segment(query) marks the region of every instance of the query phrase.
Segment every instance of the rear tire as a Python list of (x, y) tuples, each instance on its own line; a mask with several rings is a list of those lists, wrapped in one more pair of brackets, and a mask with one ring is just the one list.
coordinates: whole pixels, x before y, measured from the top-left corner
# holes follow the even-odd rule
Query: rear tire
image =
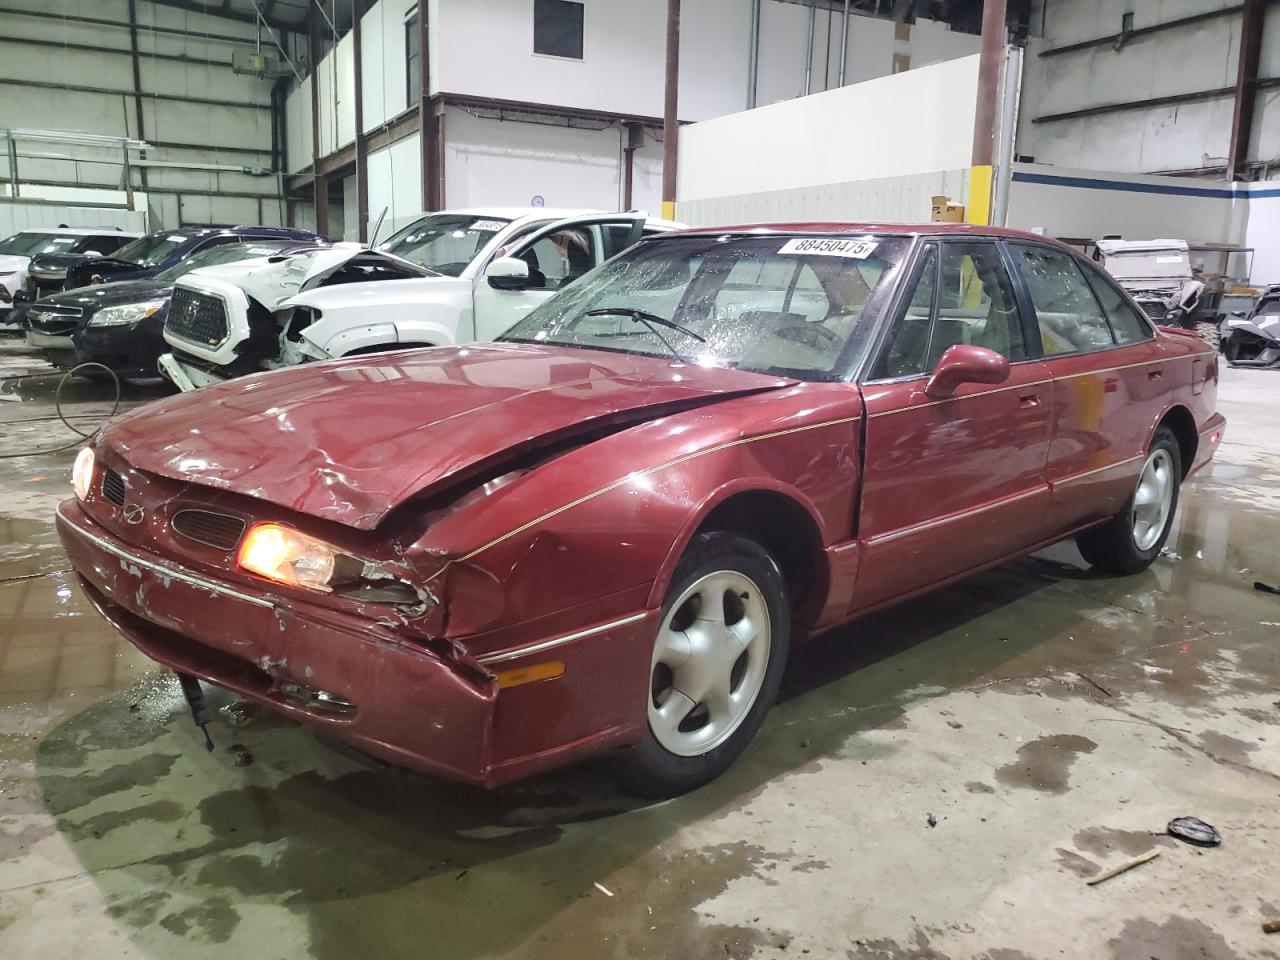
[(698, 535), (679, 562), (665, 598), (651, 660), (647, 712), (649, 723), (642, 740), (618, 756), (619, 780), (625, 789), (648, 798), (667, 798), (695, 789), (722, 774), (738, 757), (758, 731), (777, 694), (789, 650), (790, 606), (783, 578), (774, 560), (758, 543), (739, 535), (720, 532)]
[(1110, 573), (1125, 575), (1136, 573), (1148, 567), (1165, 545), (1176, 513), (1182, 472), (1180, 449), (1175, 436), (1170, 429), (1161, 425), (1154, 435), (1137, 485), (1122, 510), (1106, 523), (1083, 532), (1076, 537), (1076, 543), (1083, 557), (1090, 565)]
[(1195, 331), (1216, 351), (1218, 350), (1221, 337), (1219, 324), (1214, 322), (1200, 321), (1195, 324)]

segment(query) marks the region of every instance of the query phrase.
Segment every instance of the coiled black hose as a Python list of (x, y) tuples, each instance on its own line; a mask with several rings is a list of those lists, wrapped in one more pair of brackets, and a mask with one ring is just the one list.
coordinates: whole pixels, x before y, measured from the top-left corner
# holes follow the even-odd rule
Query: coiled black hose
[[(0, 382), (45, 378), (55, 376), (61, 377), (56, 388), (54, 397), (55, 415), (0, 421), (0, 427), (7, 425), (58, 420), (78, 435), (76, 439), (56, 447), (26, 451), (0, 453), (0, 459), (12, 459), (50, 454), (77, 447), (86, 439), (92, 439), (101, 429), (101, 425), (87, 433), (78, 428), (62, 410), (61, 400), (63, 390), (68, 380), (80, 371), (90, 368), (97, 368), (106, 372), (114, 384), (114, 397), (112, 410), (103, 417), (104, 423), (118, 412), (122, 397), (121, 382), (116, 373), (104, 364), (90, 362), (80, 364), (65, 372), (52, 371), (47, 373), (25, 374), (0, 378)], [(79, 415), (73, 419), (85, 419), (93, 415)]]

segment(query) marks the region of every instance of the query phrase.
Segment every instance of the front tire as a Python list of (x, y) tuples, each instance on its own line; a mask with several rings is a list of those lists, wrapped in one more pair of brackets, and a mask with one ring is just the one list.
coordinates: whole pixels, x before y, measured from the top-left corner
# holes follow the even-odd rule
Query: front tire
[(1182, 470), (1180, 449), (1172, 431), (1162, 425), (1155, 433), (1136, 488), (1120, 512), (1106, 523), (1083, 532), (1075, 540), (1085, 560), (1093, 566), (1111, 573), (1126, 575), (1138, 572), (1149, 566), (1163, 547), (1168, 537), (1177, 508)]
[(679, 562), (666, 595), (651, 660), (647, 708), (648, 724), (643, 739), (620, 756), (620, 780), (626, 789), (648, 798), (665, 798), (693, 790), (718, 776), (735, 761), (758, 731), (778, 691), (789, 649), (790, 607), (782, 575), (770, 555), (755, 541), (731, 533), (708, 533), (696, 538)]

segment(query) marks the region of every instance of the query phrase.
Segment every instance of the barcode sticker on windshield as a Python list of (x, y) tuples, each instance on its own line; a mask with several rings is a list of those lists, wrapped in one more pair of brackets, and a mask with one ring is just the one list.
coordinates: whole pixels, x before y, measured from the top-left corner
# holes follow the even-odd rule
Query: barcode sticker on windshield
[(478, 220), (470, 225), (469, 229), (473, 231), (477, 231), (496, 232), (506, 226), (506, 222), (499, 220)]
[(788, 241), (779, 249), (778, 254), (836, 256), (857, 259), (865, 259), (874, 252), (879, 244), (874, 240), (853, 240), (833, 238), (797, 238)]

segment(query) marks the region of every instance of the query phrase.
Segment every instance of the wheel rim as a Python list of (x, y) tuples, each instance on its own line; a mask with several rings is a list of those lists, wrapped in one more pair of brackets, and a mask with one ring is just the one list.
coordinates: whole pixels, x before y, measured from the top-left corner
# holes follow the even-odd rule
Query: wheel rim
[(1171, 509), (1174, 489), (1173, 462), (1169, 452), (1163, 449), (1157, 449), (1151, 453), (1143, 469), (1134, 495), (1132, 535), (1135, 546), (1141, 551), (1148, 551), (1158, 542), (1165, 529)]
[(707, 752), (727, 740), (744, 720), (762, 689), (769, 658), (771, 631), (768, 608), (759, 587), (748, 577), (735, 571), (719, 571), (704, 576), (686, 588), (671, 607), (659, 630), (652, 660), (648, 718), (651, 731), (664, 749), (681, 756), (696, 756)]

